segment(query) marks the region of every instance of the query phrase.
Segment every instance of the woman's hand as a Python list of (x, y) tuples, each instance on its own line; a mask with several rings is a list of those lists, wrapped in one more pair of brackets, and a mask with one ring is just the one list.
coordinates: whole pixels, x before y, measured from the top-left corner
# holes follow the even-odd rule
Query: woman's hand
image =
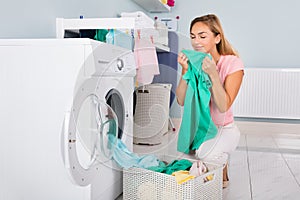
[(188, 59), (184, 53), (180, 52), (178, 56), (178, 62), (182, 67), (182, 75), (183, 75), (187, 72), (188, 68)]
[(209, 57), (205, 57), (203, 60), (202, 66), (202, 70), (210, 76), (218, 74), (216, 73), (217, 71), (215, 62), (212, 58), (212, 61)]

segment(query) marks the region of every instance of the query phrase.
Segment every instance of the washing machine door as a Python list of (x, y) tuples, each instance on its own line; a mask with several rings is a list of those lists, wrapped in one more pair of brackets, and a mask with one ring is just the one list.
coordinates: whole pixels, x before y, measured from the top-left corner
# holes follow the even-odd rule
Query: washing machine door
[(73, 182), (81, 186), (85, 186), (90, 184), (96, 172), (98, 174), (101, 169), (101, 165), (104, 165), (112, 159), (113, 152), (116, 145), (118, 134), (118, 130), (117, 126), (118, 122), (118, 118), (112, 108), (105, 102), (100, 100), (98, 96), (90, 91), (85, 92), (87, 93), (81, 92), (75, 99), (71, 111), (68, 112), (65, 117), (62, 133), (62, 152), (64, 163), (70, 174)]

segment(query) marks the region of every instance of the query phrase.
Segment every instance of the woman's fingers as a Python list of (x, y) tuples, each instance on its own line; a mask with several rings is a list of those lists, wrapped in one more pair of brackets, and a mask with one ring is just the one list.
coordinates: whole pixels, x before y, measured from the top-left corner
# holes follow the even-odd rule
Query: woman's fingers
[(186, 55), (181, 52), (178, 54), (178, 61), (181, 66), (186, 70), (187, 70), (188, 66), (188, 57), (187, 59)]
[(181, 52), (180, 52), (178, 56), (178, 60), (181, 61), (187, 61), (188, 60), (186, 56), (186, 55)]
[(208, 74), (212, 74), (215, 70), (216, 72), (216, 63), (215, 65), (214, 61), (207, 57), (206, 56), (203, 60), (202, 65), (202, 70)]
[(202, 68), (204, 71), (209, 67), (208, 64), (207, 57), (203, 59), (202, 64)]

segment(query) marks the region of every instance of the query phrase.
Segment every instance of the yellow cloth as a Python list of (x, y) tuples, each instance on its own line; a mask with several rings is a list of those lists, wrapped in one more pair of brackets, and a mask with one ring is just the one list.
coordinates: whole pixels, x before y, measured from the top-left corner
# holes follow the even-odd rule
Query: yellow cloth
[(181, 183), (187, 182), (187, 181), (195, 178), (196, 177), (189, 174), (189, 171), (184, 170), (181, 170), (179, 171), (174, 172), (173, 171), (172, 176), (175, 176), (176, 182), (179, 184), (183, 184)]

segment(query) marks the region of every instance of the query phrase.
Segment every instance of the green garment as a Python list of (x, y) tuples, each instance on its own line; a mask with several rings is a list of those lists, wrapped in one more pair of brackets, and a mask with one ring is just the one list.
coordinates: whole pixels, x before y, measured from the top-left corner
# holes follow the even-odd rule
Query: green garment
[(209, 88), (211, 87), (211, 82), (208, 76), (202, 69), (202, 63), (203, 59), (207, 56), (212, 57), (208, 54), (191, 50), (183, 50), (182, 52), (187, 56), (188, 60), (188, 70), (182, 78), (186, 81), (188, 85), (185, 98), (183, 115), (178, 137), (177, 150), (184, 153), (188, 153), (192, 150), (198, 149), (201, 144), (205, 141), (211, 139), (215, 137), (217, 133), (217, 129), (214, 123), (211, 118), (210, 113), (210, 108), (209, 106), (211, 95)]
[(174, 172), (181, 170), (189, 170), (191, 168), (192, 164), (192, 162), (188, 160), (184, 159), (180, 159), (182, 160), (174, 160), (167, 165), (163, 162), (161, 161), (159, 162), (159, 166), (146, 168), (153, 171), (154, 171), (171, 175)]
[(108, 32), (108, 30), (104, 29), (98, 29), (96, 30), (96, 34), (94, 38), (94, 39), (102, 42), (106, 42), (106, 36)]

